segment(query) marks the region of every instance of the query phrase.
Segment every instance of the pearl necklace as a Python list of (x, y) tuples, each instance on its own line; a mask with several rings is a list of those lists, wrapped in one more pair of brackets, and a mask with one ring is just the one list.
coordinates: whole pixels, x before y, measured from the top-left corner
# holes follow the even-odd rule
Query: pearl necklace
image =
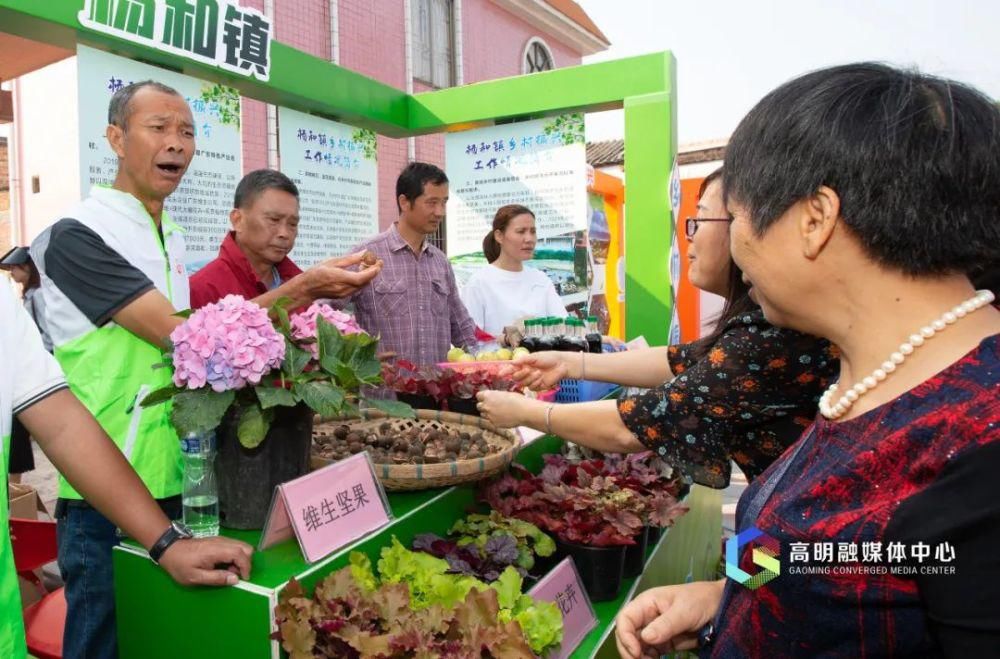
[(879, 382), (883, 381), (910, 355), (927, 340), (972, 312), (991, 303), (996, 298), (990, 290), (980, 290), (970, 299), (960, 304), (925, 326), (917, 333), (910, 335), (909, 340), (901, 344), (897, 350), (871, 374), (847, 390), (832, 407), (830, 403), (838, 387), (839, 382), (832, 384), (822, 395), (819, 402), (820, 413), (827, 419), (836, 419), (844, 415), (860, 397), (877, 386)]

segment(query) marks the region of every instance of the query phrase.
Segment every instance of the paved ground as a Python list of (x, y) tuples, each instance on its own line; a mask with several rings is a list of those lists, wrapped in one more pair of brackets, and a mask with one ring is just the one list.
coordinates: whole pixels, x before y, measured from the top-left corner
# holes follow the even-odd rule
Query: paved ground
[(36, 469), (23, 475), (22, 482), (33, 486), (38, 492), (41, 499), (50, 513), (54, 512), (55, 503), (58, 489), (58, 478), (57, 471), (35, 442), (32, 442)]

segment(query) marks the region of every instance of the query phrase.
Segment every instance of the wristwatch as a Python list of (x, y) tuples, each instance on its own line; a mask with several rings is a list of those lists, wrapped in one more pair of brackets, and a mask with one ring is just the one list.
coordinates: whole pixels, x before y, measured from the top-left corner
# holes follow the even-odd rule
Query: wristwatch
[(715, 639), (715, 630), (713, 622), (710, 621), (699, 630), (698, 637), (698, 648), (701, 649), (711, 645)]
[(186, 526), (176, 521), (172, 521), (170, 526), (160, 537), (149, 550), (149, 555), (152, 561), (158, 565), (160, 559), (165, 551), (176, 541), (182, 539), (190, 539), (194, 537), (192, 531)]

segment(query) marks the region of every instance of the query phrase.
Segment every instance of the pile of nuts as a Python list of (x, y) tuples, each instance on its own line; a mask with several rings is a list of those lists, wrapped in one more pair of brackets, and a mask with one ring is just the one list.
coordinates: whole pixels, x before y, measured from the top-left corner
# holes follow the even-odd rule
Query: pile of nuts
[(414, 427), (404, 430), (395, 430), (389, 422), (384, 422), (376, 429), (354, 429), (346, 425), (337, 426), (331, 435), (315, 437), (316, 454), (330, 460), (337, 461), (367, 450), (374, 464), (433, 464), (480, 458), (500, 452), (500, 448), (489, 444), (482, 432), (468, 432), (455, 429), (443, 429)]

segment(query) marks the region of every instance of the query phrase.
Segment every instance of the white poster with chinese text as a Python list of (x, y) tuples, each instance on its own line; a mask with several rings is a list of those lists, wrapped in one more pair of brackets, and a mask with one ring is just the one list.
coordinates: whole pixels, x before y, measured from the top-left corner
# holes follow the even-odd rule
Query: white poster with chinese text
[(454, 133), (445, 135), (446, 169), (450, 181), (447, 223), (447, 251), (460, 287), (486, 263), (482, 250), (482, 241), (491, 228), (494, 215), (501, 206), (512, 204), (524, 205), (535, 213), (538, 239), (533, 259), (527, 264), (546, 273), (566, 306), (576, 309), (586, 305), (592, 270), (588, 267), (587, 232), (590, 215), (587, 194), (587, 168), (582, 114), (562, 116)]
[(78, 63), (81, 189), (85, 195), (93, 185), (112, 185), (117, 171), (117, 158), (105, 137), (109, 102), (114, 92), (133, 82), (151, 79), (176, 89), (187, 101), (194, 119), (196, 139), (195, 154), (179, 187), (166, 201), (165, 208), (171, 218), (185, 229), (188, 273), (192, 273), (217, 256), (220, 245), (230, 226), (229, 218), (235, 188), (241, 177), (240, 97), (233, 89), (127, 59), (83, 46), (78, 46)]
[(539, 240), (573, 233), (587, 228), (586, 160), (583, 117), (577, 113), (556, 117), (452, 133), (445, 135), (446, 170), (450, 180), (447, 222), (447, 245), (449, 257), (454, 258), (481, 253), (482, 240), (489, 230), (497, 209), (508, 204), (521, 204), (534, 211)]
[(279, 143), (281, 170), (294, 181), (300, 192), (300, 220), (296, 242), (291, 258), (302, 268), (309, 267), (327, 258), (347, 254), (360, 243), (378, 233), (378, 179), (376, 134), (371, 130), (357, 128), (285, 108), (279, 108)]

